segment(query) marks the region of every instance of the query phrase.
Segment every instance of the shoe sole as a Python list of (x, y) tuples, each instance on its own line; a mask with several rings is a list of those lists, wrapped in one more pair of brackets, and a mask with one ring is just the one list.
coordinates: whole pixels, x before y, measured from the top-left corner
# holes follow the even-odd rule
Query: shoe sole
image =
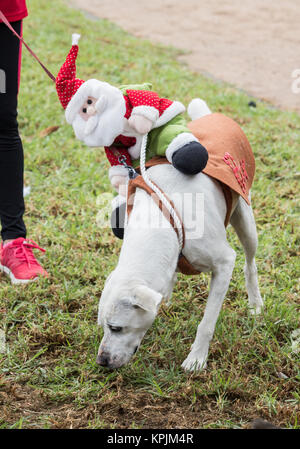
[(13, 274), (10, 269), (0, 264), (0, 272), (2, 272), (8, 276), (9, 276), (12, 284), (26, 284), (30, 282), (36, 281), (39, 278), (37, 277), (36, 277), (32, 279), (17, 279)]

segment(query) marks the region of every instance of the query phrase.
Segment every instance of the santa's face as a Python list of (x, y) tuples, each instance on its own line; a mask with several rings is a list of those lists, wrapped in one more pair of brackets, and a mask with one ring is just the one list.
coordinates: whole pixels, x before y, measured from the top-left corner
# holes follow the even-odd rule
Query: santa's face
[(82, 107), (79, 112), (80, 116), (86, 121), (91, 117), (97, 115), (97, 111), (95, 107), (97, 100), (95, 97), (88, 97), (86, 101), (82, 106)]
[(121, 92), (114, 88), (114, 91), (100, 91), (98, 97), (91, 95), (86, 97), (83, 101), (72, 123), (72, 124), (76, 137), (87, 145), (92, 147), (105, 146), (110, 146), (114, 141), (116, 137), (122, 133), (124, 125), (124, 115), (126, 110), (124, 97)]

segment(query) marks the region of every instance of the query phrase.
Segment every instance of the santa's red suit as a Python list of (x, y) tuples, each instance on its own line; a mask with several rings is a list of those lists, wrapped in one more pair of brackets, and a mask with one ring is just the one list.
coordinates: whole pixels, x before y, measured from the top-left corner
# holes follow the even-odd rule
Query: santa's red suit
[[(132, 113), (140, 112), (141, 114), (155, 122), (157, 118), (162, 116), (163, 114), (174, 102), (165, 98), (160, 98), (156, 92), (146, 90), (124, 89), (125, 92), (124, 97), (126, 108), (125, 118), (129, 119)], [(136, 138), (122, 135), (119, 135), (110, 147), (105, 147), (106, 154), (111, 166), (116, 166), (120, 164), (119, 159), (120, 156), (124, 156), (127, 165), (132, 165), (132, 159), (128, 149), (132, 147), (136, 144)]]

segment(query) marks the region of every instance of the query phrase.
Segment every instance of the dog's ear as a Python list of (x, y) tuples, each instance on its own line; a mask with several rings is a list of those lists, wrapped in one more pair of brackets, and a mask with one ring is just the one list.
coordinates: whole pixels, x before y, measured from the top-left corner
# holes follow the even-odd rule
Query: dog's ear
[(145, 310), (156, 314), (158, 307), (164, 297), (161, 294), (146, 286), (142, 285), (134, 288), (134, 295), (132, 301), (133, 306), (139, 307)]

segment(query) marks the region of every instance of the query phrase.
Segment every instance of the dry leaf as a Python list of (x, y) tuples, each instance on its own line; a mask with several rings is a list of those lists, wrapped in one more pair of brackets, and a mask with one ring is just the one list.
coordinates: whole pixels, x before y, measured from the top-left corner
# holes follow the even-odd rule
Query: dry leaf
[(45, 137), (58, 130), (56, 129), (59, 129), (59, 126), (51, 126), (46, 128), (40, 132), (40, 137)]

